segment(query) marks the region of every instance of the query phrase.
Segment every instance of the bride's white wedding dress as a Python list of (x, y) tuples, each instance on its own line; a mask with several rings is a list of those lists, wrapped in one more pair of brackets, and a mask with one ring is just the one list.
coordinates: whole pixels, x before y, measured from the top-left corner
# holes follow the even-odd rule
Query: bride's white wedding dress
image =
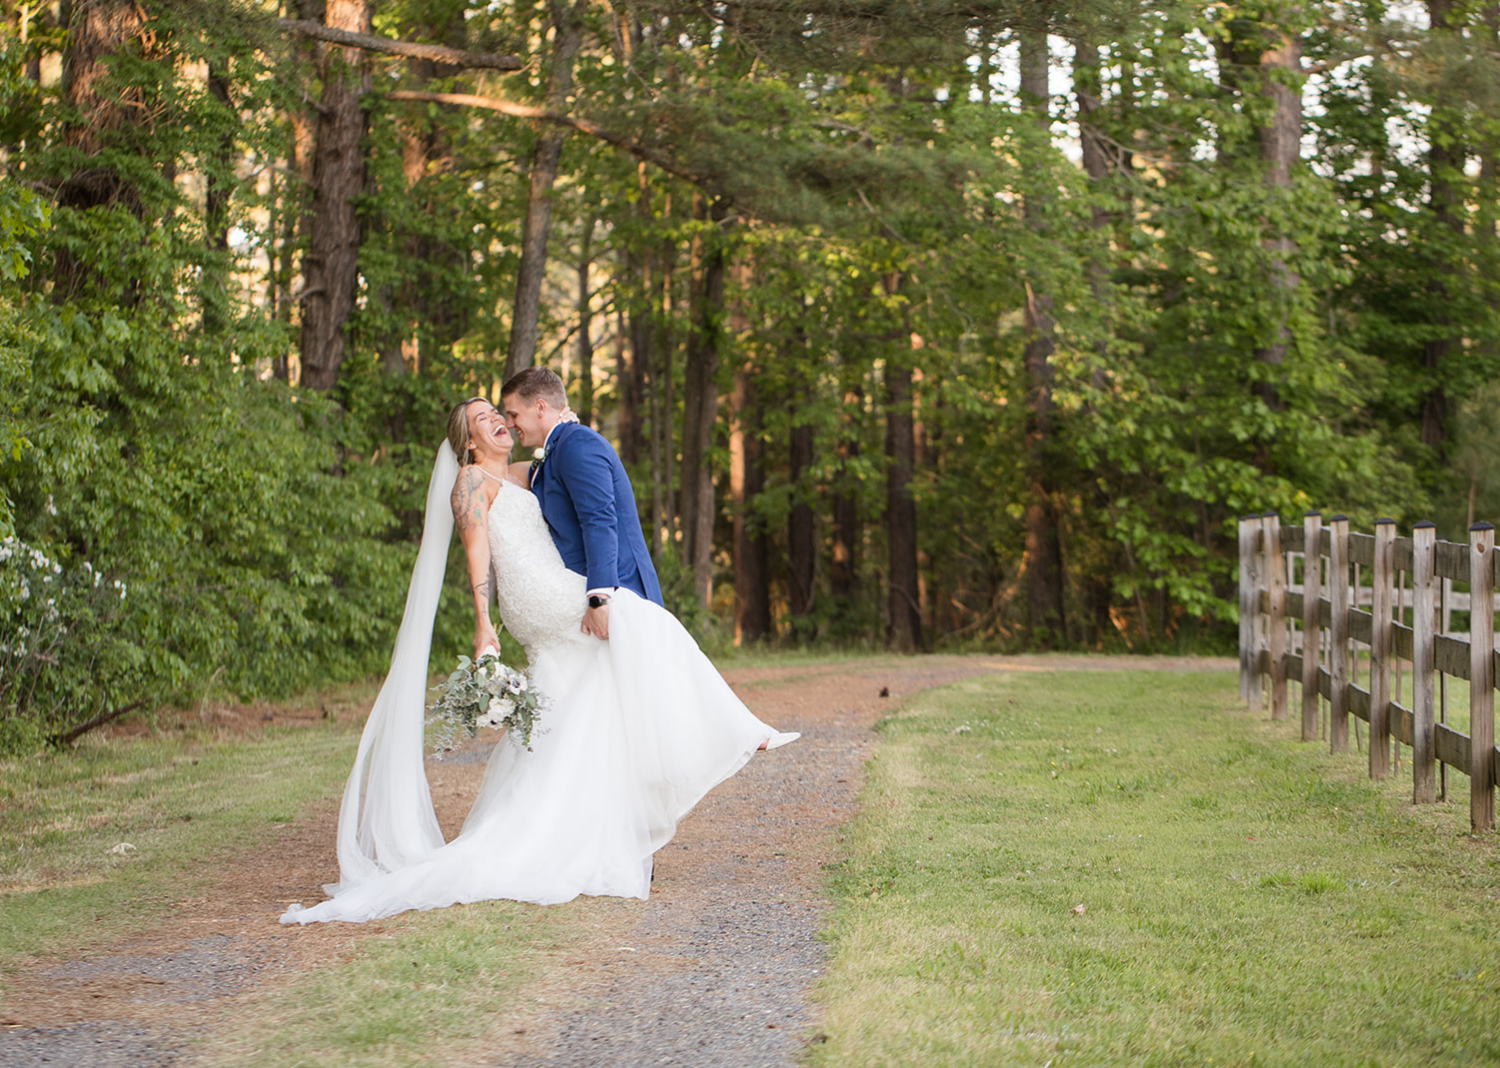
[[(495, 747), (476, 801), (458, 838), (412, 856), (372, 846), (366, 850), (375, 863), (346, 857), (345, 826), (350, 798), (341, 817), (340, 856), (344, 882), (328, 888), (334, 897), (309, 909), (293, 906), (281, 922), (367, 921), (405, 911), (499, 898), (546, 904), (565, 902), (581, 894), (647, 898), (654, 852), (672, 838), (678, 822), (710, 789), (742, 767), (765, 741), (787, 739), (759, 720), (741, 703), (681, 625), (668, 611), (622, 588), (612, 600), (608, 642), (580, 633), (586, 579), (564, 567), (532, 493), (508, 482), (498, 490), (487, 524), (503, 625), (526, 647), (534, 685), (550, 699), (529, 752), (503, 738)], [(360, 775), (368, 743), (363, 743), (349, 792), (382, 790)], [(431, 811), (424, 778), (418, 801)], [(366, 808), (383, 799), (363, 797)], [(361, 824), (360, 840), (371, 837)]]

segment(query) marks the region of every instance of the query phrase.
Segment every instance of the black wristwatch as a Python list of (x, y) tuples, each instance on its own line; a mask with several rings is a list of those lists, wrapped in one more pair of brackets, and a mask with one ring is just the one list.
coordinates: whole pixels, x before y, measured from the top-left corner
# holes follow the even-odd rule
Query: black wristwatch
[(611, 599), (609, 595), (590, 595), (588, 598), (588, 605), (590, 609), (596, 609), (604, 607), (609, 604)]

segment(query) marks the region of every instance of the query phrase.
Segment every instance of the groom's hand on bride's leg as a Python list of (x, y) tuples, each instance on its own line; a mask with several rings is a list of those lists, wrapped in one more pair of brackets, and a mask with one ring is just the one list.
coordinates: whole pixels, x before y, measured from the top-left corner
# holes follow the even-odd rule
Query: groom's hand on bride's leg
[(593, 636), (603, 640), (609, 640), (609, 606), (606, 604), (600, 607), (586, 609), (582, 622), (581, 629), (584, 634)]

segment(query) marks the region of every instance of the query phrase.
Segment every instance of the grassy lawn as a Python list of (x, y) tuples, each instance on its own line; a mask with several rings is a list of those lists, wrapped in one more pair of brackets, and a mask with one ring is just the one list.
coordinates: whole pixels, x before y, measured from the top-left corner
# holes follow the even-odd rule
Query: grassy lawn
[(833, 874), (837, 899), (831, 970), (821, 987), (827, 1041), (811, 1048), (814, 1065), (1193, 1064), (1474, 1064), (1500, 1061), (1500, 869), (1494, 836), (1468, 836), (1466, 778), (1453, 775), (1453, 803), (1415, 811), (1409, 804), (1409, 773), (1377, 787), (1361, 778), (1365, 759), (1295, 742), (1293, 724), (1268, 724), (1241, 710), (1233, 674), (1016, 672), (978, 679), (919, 697), (884, 724), (858, 819)]
[(359, 739), (346, 714), (315, 726), (271, 727), (245, 738), (198, 727), (141, 738), (110, 739), (92, 734), (75, 749), (0, 763), (0, 969), (34, 954), (67, 954), (118, 938), (162, 919), (172, 904), (207, 888), (222, 871), (216, 861), (263, 842), (316, 801), (339, 796)]
[(519, 1049), (523, 1030), (539, 1007), (570, 1004), (565, 956), (583, 939), (604, 908), (596, 901), (582, 900), (549, 908), (498, 901), (399, 916), (383, 923), (381, 935), (362, 940), (351, 959), (335, 967), (321, 967), (289, 986), (258, 992), (196, 1046), (196, 1062), (216, 1068), (326, 1065), (347, 1068), (384, 1065), (492, 1063), (498, 1051)]

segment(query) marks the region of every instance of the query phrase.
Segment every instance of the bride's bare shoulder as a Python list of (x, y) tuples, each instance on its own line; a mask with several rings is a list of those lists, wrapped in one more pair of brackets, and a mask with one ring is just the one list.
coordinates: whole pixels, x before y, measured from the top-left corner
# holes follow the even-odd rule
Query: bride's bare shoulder
[(510, 463), (508, 470), (508, 479), (521, 488), (530, 490), (530, 475), (531, 461)]

